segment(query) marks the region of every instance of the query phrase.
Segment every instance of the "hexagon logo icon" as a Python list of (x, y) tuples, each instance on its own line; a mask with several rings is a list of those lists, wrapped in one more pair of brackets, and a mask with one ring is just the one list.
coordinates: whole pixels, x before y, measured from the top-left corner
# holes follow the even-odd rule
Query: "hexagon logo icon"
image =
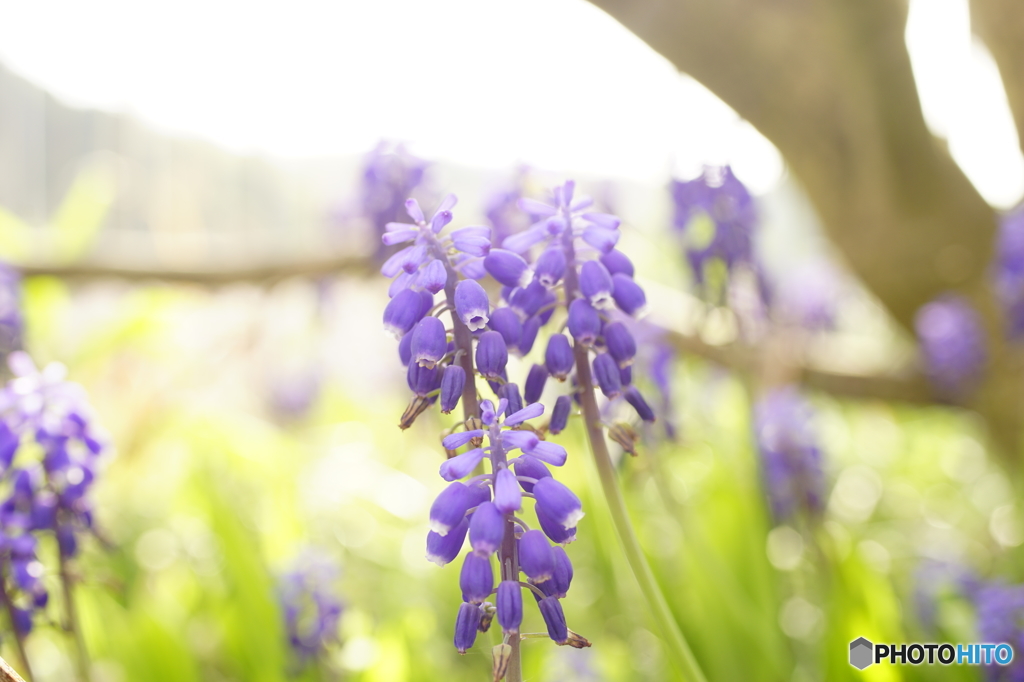
[(873, 643), (863, 637), (860, 637), (850, 643), (849, 663), (859, 670), (863, 670), (873, 663)]

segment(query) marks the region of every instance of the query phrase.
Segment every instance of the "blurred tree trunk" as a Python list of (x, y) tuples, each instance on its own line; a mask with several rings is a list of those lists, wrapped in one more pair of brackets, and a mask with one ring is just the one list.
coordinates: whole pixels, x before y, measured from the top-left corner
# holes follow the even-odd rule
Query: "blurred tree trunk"
[[(592, 0), (685, 72), (702, 82), (776, 144), (820, 215), (827, 232), (855, 272), (902, 326), (911, 331), (916, 309), (940, 293), (954, 288), (970, 296), (985, 318), (990, 340), (990, 369), (972, 405), (986, 416), (996, 442), (1015, 456), (1021, 423), (1019, 415), (1023, 371), (1018, 352), (1005, 344), (997, 308), (986, 281), (997, 217), (924, 123), (904, 38), (907, 4), (895, 0)], [(1024, 40), (1016, 39), (1006, 49), (1018, 73), (1024, 72)], [(1018, 0), (980, 0), (1008, 12)]]

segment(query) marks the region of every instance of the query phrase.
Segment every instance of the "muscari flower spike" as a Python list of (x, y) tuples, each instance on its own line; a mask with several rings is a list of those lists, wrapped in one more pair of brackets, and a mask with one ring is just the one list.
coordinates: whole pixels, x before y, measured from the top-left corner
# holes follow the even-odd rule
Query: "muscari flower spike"
[(284, 619), (285, 630), (289, 644), (300, 666), (326, 653), (329, 646), (339, 641), (338, 629), (344, 606), (334, 587), (339, 571), (337, 566), (324, 556), (308, 552), (296, 562), (294, 567), (279, 578), (277, 588)]

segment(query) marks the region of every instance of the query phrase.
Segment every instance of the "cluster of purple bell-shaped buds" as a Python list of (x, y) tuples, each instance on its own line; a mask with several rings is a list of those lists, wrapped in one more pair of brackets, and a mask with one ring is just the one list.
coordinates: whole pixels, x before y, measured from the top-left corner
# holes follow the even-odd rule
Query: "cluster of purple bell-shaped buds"
[(0, 483), (8, 489), (0, 502), (0, 568), (3, 589), (12, 620), (21, 636), (31, 631), (33, 611), (46, 607), (48, 596), (41, 580), (45, 570), (35, 554), (39, 538), (46, 533), (55, 535), (61, 562), (78, 555), (82, 535), (93, 530), (93, 513), (88, 494), (95, 479), (98, 461), (105, 448), (95, 430), (84, 390), (79, 385), (64, 381), (64, 367), (54, 362), (40, 371), (24, 351), (16, 351), (7, 358), (14, 377), (0, 392)]
[(814, 411), (794, 386), (784, 386), (771, 389), (760, 398), (755, 407), (754, 414), (755, 439), (761, 458), (764, 481), (774, 519), (780, 524), (802, 512), (810, 516), (819, 515), (823, 508), (825, 482), (822, 466), (822, 456), (814, 426)]
[(339, 640), (339, 625), (344, 606), (334, 586), (339, 572), (336, 565), (323, 556), (307, 553), (297, 562), (293, 569), (280, 576), (277, 587), (288, 641), (300, 667), (326, 652), (329, 645)]
[[(508, 400), (501, 398), (496, 406), (489, 400), (481, 401), (480, 428), (458, 431), (445, 437), (442, 444), (450, 452), (468, 445), (468, 450), (443, 462), (439, 473), (449, 484), (436, 499), (430, 510), (430, 531), (427, 538), (427, 559), (443, 566), (459, 557), (468, 534), (471, 551), (464, 556), (460, 577), (463, 601), (457, 614), (454, 643), (461, 654), (474, 644), (478, 631), (486, 631), (495, 616), (506, 637), (518, 637), (523, 618), (522, 589), (529, 589), (535, 598), (551, 639), (559, 644), (588, 645), (568, 629), (560, 600), (567, 595), (573, 576), (573, 567), (563, 547), (575, 539), (577, 524), (584, 515), (579, 499), (571, 490), (553, 477), (548, 466), (563, 466), (567, 456), (565, 448), (542, 439), (525, 423), (542, 415), (545, 408), (539, 401), (512, 412)], [(524, 498), (533, 498), (538, 528), (531, 528), (522, 517)], [(470, 476), (485, 458), (490, 463), (491, 473)], [(495, 587), (493, 557), (497, 557), (500, 580)], [(486, 601), (494, 595), (496, 603)], [(527, 581), (520, 581), (520, 571)]]
[(914, 320), (925, 372), (937, 394), (948, 401), (968, 398), (982, 378), (987, 358), (985, 336), (979, 315), (969, 302), (961, 296), (948, 294), (939, 297), (920, 308)]

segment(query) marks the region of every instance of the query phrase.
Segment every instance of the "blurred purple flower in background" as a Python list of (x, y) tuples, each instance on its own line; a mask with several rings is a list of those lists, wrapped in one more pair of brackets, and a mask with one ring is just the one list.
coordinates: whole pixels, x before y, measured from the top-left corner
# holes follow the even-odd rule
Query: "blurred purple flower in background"
[(958, 295), (946, 294), (921, 307), (914, 320), (925, 371), (938, 395), (947, 400), (965, 399), (978, 386), (987, 360), (984, 334), (978, 314), (966, 299)]
[(11, 352), (22, 348), (23, 344), (24, 322), (20, 307), (21, 287), (21, 276), (19, 272), (5, 263), (0, 262), (0, 355), (5, 356)]
[(823, 510), (825, 480), (822, 467), (822, 456), (813, 422), (815, 417), (813, 409), (794, 386), (785, 386), (769, 390), (757, 402), (754, 413), (754, 424), (756, 443), (761, 456), (764, 480), (774, 518), (777, 523), (782, 523), (801, 512), (814, 516)]
[(1019, 341), (1024, 335), (1024, 206), (1020, 206), (1002, 217), (998, 234), (992, 274), (997, 295), (1001, 303), (1006, 320), (1008, 337)]
[[(999, 643), (1005, 642), (1011, 645), (1016, 653), (1024, 650), (1024, 585), (1008, 585), (992, 583), (978, 588), (973, 596), (977, 617), (977, 631), (980, 642)], [(986, 679), (992, 682), (1024, 682), (1024, 657), (1016, 655), (1009, 666), (991, 665), (986, 666)]]
[(308, 550), (296, 560), (293, 568), (279, 577), (277, 588), (288, 642), (300, 667), (326, 652), (329, 645), (340, 642), (339, 625), (343, 610), (343, 604), (337, 593), (336, 585), (340, 572), (337, 564), (327, 557)]
[(815, 331), (822, 331), (834, 329), (844, 293), (842, 279), (836, 267), (831, 262), (822, 259), (806, 263), (796, 268), (781, 280), (775, 290), (773, 306), (779, 319), (784, 323)]
[[(374, 227), (378, 235), (383, 234), (387, 223), (401, 219), (405, 212), (405, 201), (424, 180), (424, 172), (431, 163), (410, 155), (402, 145), (381, 141), (373, 151), (366, 155), (363, 163), (361, 195), (361, 213)], [(387, 249), (381, 244), (376, 253), (381, 258)]]

